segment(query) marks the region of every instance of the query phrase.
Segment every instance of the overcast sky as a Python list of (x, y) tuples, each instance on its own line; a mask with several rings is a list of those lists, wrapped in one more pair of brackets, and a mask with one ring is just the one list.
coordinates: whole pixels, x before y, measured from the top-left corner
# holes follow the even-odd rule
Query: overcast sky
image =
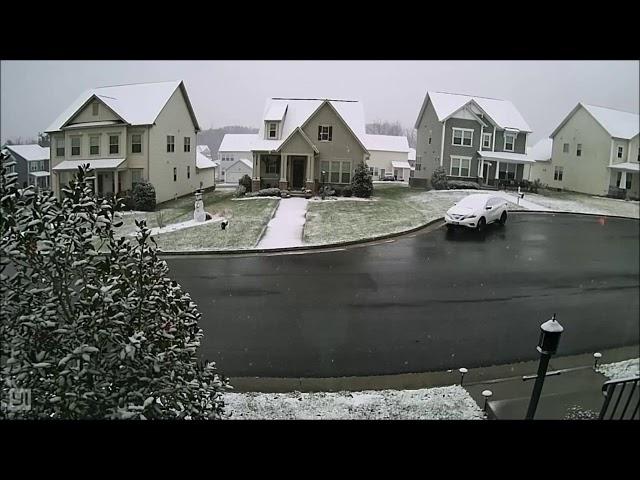
[(363, 101), (367, 123), (376, 120), (399, 121), (406, 127), (413, 125), (427, 90), (444, 91), (507, 99), (513, 102), (534, 131), (530, 138), (534, 142), (549, 134), (578, 101), (639, 113), (639, 62), (635, 61), (1, 61), (1, 110), (0, 141), (19, 136), (34, 137), (43, 130), (84, 90), (95, 86), (183, 79), (202, 128), (236, 125), (259, 126), (265, 99), (272, 96), (356, 99)]

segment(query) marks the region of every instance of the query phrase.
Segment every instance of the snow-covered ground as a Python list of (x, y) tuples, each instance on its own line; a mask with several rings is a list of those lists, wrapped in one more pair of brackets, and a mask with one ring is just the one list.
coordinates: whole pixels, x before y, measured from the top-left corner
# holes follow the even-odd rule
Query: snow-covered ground
[(278, 207), (274, 216), (268, 224), (265, 234), (256, 247), (261, 249), (278, 248), (285, 248), (298, 246), (302, 246), (302, 235), (303, 229), (306, 219), (306, 214), (308, 199), (293, 197), (280, 200)]
[(372, 202), (379, 200), (376, 198), (370, 198), (348, 197), (325, 197), (325, 200), (319, 197), (314, 197), (308, 201), (315, 202), (319, 202), (342, 201), (357, 201)]
[(557, 211), (623, 216), (635, 218), (640, 218), (640, 203), (637, 201), (627, 201), (570, 192), (546, 192), (544, 195), (540, 194), (525, 194), (525, 199), (548, 208), (548, 209)]
[(280, 200), (281, 197), (277, 196), (257, 196), (253, 197), (242, 197), (230, 199), (233, 201), (239, 201), (254, 200), (269, 199), (273, 199)]
[(639, 374), (640, 370), (640, 359), (636, 358), (614, 363), (599, 365), (596, 370), (611, 379), (616, 379), (634, 376)]
[[(184, 222), (175, 223), (167, 225), (163, 227), (155, 227), (151, 228), (151, 235), (154, 236), (166, 233), (168, 233), (188, 228), (202, 226), (206, 224), (220, 222), (224, 220), (224, 217), (215, 216), (210, 220), (203, 222), (198, 222), (192, 219)], [(137, 231), (129, 234), (131, 236), (137, 235)]]
[(293, 419), (301, 420), (314, 419), (411, 419), (434, 420), (467, 420), (484, 419), (483, 412), (463, 387), (455, 385), (451, 386), (416, 390), (390, 390), (351, 392), (285, 393), (228, 393), (224, 395), (226, 413), (231, 414), (230, 419), (261, 419), (270, 420)]

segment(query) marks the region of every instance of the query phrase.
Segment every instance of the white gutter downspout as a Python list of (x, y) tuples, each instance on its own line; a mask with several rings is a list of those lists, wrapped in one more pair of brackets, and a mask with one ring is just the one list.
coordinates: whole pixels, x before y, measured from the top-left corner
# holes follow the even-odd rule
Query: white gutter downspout
[(495, 126), (494, 124), (493, 133), (493, 138), (492, 147), (492, 151), (495, 152), (495, 148), (496, 130)]
[(443, 123), (442, 135), (441, 142), (441, 149), (440, 162), (440, 166), (443, 166), (443, 158), (444, 146), (445, 136), (446, 122), (446, 118), (445, 121)]
[(609, 166), (613, 165), (614, 146), (614, 140), (612, 136), (611, 141), (610, 158)]

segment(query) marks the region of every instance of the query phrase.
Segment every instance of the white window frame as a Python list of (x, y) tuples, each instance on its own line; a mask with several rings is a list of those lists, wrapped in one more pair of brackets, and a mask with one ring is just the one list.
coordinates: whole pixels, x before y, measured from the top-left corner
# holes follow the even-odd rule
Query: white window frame
[[(94, 156), (99, 156), (100, 154), (100, 139), (101, 141), (100, 135), (90, 135), (89, 138), (89, 155)], [(92, 147), (95, 147), (93, 146), (97, 146), (97, 151), (96, 153), (92, 153)], [(92, 145), (92, 141), (93, 139), (97, 139), (97, 145)]]
[[(81, 146), (82, 140), (80, 136), (72, 136), (71, 139), (71, 156), (81, 156)], [(78, 144), (77, 147), (74, 146), (74, 140), (77, 140)], [(78, 153), (74, 155), (74, 148), (78, 149)]]
[[(474, 129), (461, 128), (457, 127), (452, 127), (452, 145), (456, 146), (469, 147), (473, 148), (473, 143)], [(469, 132), (471, 133), (470, 138), (470, 142), (467, 146), (464, 142), (465, 140), (465, 133)], [(456, 131), (460, 131), (461, 133), (460, 139), (461, 143), (455, 143), (456, 135)]]
[[(278, 139), (278, 122), (267, 122), (267, 139)], [(274, 136), (271, 136), (272, 131), (274, 134)], [(276, 127), (274, 128), (272, 130), (272, 127)]]
[[(488, 133), (484, 132), (486, 133), (482, 133), (482, 148), (486, 148), (491, 149), (492, 137), (492, 133)], [(488, 145), (485, 145), (485, 141), (488, 137)]]
[(617, 146), (617, 157), (618, 159), (622, 159), (624, 156), (624, 146), (619, 146), (621, 145)]
[(166, 138), (166, 153), (175, 153), (175, 136), (173, 135), (167, 135)]
[[(132, 134), (131, 137), (131, 153), (136, 154), (141, 154), (142, 152), (142, 134)], [(140, 145), (140, 150), (136, 152), (133, 148), (134, 145)], [(135, 142), (134, 139), (136, 136), (140, 138), (140, 142)]]
[[(63, 138), (56, 138), (56, 156), (59, 157), (64, 157), (65, 155), (65, 139)], [(62, 150), (62, 152), (60, 155), (60, 150)]]
[[(319, 125), (320, 129), (320, 137), (319, 141), (324, 142), (330, 142), (329, 137), (331, 136), (332, 139), (332, 125)], [(331, 132), (330, 134), (330, 130), (331, 128)], [(325, 131), (326, 128), (326, 133)]]
[[(471, 161), (472, 157), (462, 156), (450, 156), (450, 176), (464, 178), (468, 178), (471, 173)], [(466, 167), (468, 171), (468, 175), (464, 176), (461, 175), (461, 171), (463, 167), (463, 161), (468, 161), (468, 166)], [(457, 174), (453, 174), (454, 168), (453, 164), (454, 160), (458, 160), (459, 164), (457, 168)]]
[(191, 145), (190, 142), (191, 138), (189, 137), (184, 137), (184, 139), (183, 148), (184, 152), (189, 152), (192, 150), (190, 149)]
[(563, 181), (563, 166), (555, 166), (554, 169), (554, 181)]
[[(119, 133), (115, 134), (111, 133), (109, 135), (109, 155), (119, 155), (120, 153), (120, 135)], [(112, 149), (113, 146), (117, 146), (116, 152), (113, 152)], [(112, 143), (112, 138), (116, 138), (117, 142), (116, 143)]]
[[(518, 134), (505, 132), (504, 137), (504, 141), (503, 150), (506, 152), (514, 152), (515, 150), (515, 146), (517, 135)], [(511, 149), (507, 149), (507, 137), (511, 137), (514, 139), (511, 143), (512, 147)]]
[[(340, 183), (345, 184), (350, 184), (352, 179), (352, 174), (351, 161), (347, 160), (348, 161), (341, 161), (340, 166)], [(349, 175), (349, 179), (345, 183), (344, 179), (344, 175), (348, 173)], [(347, 167), (345, 170), (345, 165), (347, 165)]]

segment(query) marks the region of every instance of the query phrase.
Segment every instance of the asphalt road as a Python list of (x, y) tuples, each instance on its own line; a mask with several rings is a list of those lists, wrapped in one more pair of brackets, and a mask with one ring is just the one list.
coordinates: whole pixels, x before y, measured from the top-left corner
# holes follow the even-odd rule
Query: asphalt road
[(536, 359), (539, 326), (555, 312), (564, 329), (558, 355), (569, 355), (639, 343), (639, 224), (637, 220), (558, 214), (513, 214), (505, 227), (491, 226), (483, 236), (470, 232), (448, 232), (443, 228), (422, 232), (387, 243), (319, 253), (233, 257), (167, 257), (172, 274), (199, 305), (205, 336), (202, 347), (202, 357), (215, 361), (226, 376), (331, 377), (420, 372), (484, 366)]

